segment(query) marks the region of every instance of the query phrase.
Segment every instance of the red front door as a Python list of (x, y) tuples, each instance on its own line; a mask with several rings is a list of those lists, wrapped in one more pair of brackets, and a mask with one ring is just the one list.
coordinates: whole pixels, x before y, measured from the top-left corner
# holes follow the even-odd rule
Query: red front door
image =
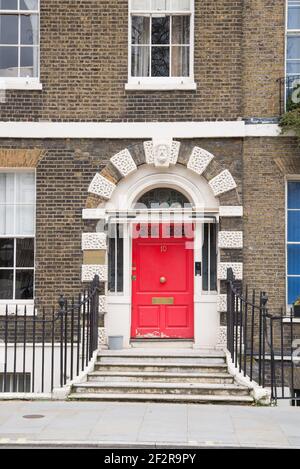
[[(156, 225), (157, 232), (155, 237), (146, 237), (142, 235), (134, 237), (133, 242), (132, 267), (132, 323), (131, 334), (132, 338), (187, 338), (192, 339), (194, 335), (194, 282), (193, 261), (194, 257), (193, 240), (190, 229), (187, 237), (184, 232), (180, 238), (174, 236), (174, 226), (168, 233), (169, 237), (165, 237), (165, 225)], [(147, 230), (151, 231), (151, 224)]]

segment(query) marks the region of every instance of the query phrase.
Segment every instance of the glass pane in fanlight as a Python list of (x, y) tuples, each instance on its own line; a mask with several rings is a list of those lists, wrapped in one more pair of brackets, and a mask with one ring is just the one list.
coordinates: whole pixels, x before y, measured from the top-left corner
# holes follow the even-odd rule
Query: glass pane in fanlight
[(0, 173), (0, 204), (12, 204), (14, 201), (14, 174), (12, 173)]
[(35, 204), (35, 174), (32, 172), (27, 172), (25, 173), (16, 173), (16, 204)]
[(21, 15), (21, 44), (24, 45), (37, 45), (38, 43), (38, 15)]
[(34, 235), (34, 206), (32, 206), (20, 205), (16, 207), (16, 234), (18, 235), (22, 235), (29, 236)]

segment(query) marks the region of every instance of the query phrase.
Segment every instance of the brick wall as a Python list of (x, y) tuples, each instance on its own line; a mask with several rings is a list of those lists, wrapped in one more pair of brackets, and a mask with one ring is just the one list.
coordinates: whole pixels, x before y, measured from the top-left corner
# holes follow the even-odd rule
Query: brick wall
[(103, 121), (146, 121), (150, 120), (167, 121), (235, 119), (241, 116), (241, 91), (242, 79), (241, 74), (242, 8), (243, 0), (196, 0), (195, 23), (195, 78), (198, 86), (197, 91), (145, 92), (125, 91), (128, 72), (127, 64), (128, 50), (128, 21), (127, 0), (77, 0), (73, 3), (68, 0), (41, 0), (41, 79), (44, 91), (7, 91), (6, 104), (0, 104), (0, 120)]

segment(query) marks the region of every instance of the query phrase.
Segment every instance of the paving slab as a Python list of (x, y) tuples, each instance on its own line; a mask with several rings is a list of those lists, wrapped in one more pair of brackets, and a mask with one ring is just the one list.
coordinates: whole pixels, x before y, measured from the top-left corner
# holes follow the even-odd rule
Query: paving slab
[[(81, 402), (8, 402), (0, 402), (0, 448), (25, 446), (30, 447), (80, 447), (131, 448), (135, 447), (182, 448), (201, 447), (288, 448), (300, 448), (300, 409), (289, 407), (266, 408), (258, 407), (200, 405), (190, 404), (121, 403)], [(24, 415), (43, 415), (43, 418), (25, 419)]]

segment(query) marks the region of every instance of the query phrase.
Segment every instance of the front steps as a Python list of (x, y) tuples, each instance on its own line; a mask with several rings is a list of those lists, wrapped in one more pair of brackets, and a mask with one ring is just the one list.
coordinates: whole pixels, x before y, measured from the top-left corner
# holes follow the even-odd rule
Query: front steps
[(188, 349), (183, 350), (133, 348), (128, 350), (116, 351), (100, 351), (93, 373), (88, 374), (86, 382), (73, 385), (69, 399), (74, 400), (115, 401), (132, 402), (209, 403), (235, 404), (246, 405), (253, 404), (253, 399), (250, 395), (249, 389), (235, 383), (233, 377), (228, 373), (224, 352), (210, 351), (206, 353)]

